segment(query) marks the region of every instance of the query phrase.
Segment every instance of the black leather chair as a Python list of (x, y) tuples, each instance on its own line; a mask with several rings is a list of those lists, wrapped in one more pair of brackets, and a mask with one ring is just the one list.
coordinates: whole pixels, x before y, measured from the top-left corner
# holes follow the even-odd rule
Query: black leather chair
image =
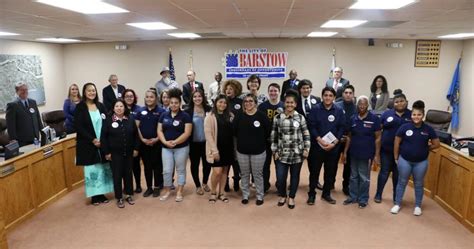
[(0, 152), (3, 152), (4, 150), (4, 146), (8, 144), (9, 142), (9, 137), (7, 131), (6, 119), (2, 118), (0, 118)]
[(425, 121), (425, 123), (431, 126), (436, 130), (447, 131), (450, 125), (452, 117), (451, 113), (449, 112), (438, 110), (428, 110), (426, 114)]
[(65, 115), (63, 111), (64, 110), (54, 110), (56, 111), (47, 112), (43, 112), (42, 115), (42, 119), (45, 126), (50, 126), (50, 128), (54, 128), (56, 132), (57, 136), (59, 136), (64, 133), (66, 132), (65, 123)]

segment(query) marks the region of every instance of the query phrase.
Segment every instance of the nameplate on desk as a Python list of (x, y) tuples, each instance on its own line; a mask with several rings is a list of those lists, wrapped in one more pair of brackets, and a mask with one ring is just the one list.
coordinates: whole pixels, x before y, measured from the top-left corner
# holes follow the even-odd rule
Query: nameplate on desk
[(43, 149), (43, 157), (46, 158), (52, 156), (54, 152), (54, 150), (53, 146), (48, 146), (44, 148)]
[(8, 165), (7, 165), (0, 168), (0, 177), (4, 177), (15, 172), (15, 166), (12, 164)]

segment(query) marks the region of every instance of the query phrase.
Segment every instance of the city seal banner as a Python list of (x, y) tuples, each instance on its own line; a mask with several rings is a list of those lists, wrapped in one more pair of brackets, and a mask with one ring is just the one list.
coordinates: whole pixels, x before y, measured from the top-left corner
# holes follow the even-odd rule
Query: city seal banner
[(268, 52), (266, 48), (240, 48), (242, 49), (228, 51), (225, 55), (225, 64), (226, 78), (248, 78), (250, 75), (255, 74), (262, 78), (286, 78), (286, 72), (288, 53), (286, 52)]

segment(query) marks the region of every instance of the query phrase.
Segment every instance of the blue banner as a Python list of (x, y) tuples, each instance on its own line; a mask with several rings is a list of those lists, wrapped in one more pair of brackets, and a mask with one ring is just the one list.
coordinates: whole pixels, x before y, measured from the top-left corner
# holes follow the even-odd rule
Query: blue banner
[(226, 78), (248, 78), (250, 75), (255, 74), (262, 78), (286, 78), (286, 72), (288, 53), (286, 52), (269, 52), (264, 48), (249, 49), (245, 48), (243, 48), (226, 53), (225, 63)]

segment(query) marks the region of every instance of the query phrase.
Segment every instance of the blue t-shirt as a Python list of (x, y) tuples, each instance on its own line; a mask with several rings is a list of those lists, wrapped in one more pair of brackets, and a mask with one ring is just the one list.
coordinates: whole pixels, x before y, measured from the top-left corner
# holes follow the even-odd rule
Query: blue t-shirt
[[(339, 141), (342, 136), (345, 129), (345, 117), (343, 111), (338, 107), (333, 104), (329, 110), (325, 108), (323, 103), (319, 103), (316, 107), (311, 109), (310, 113), (307, 115), (308, 123), (308, 127), (310, 131), (311, 135), (311, 143), (319, 149), (323, 150), (322, 149), (317, 142), (316, 139), (318, 136), (322, 138), (330, 131)], [(330, 151), (336, 153), (337, 149), (333, 149), (334, 150)]]
[(419, 128), (415, 127), (414, 123), (410, 122), (402, 125), (397, 131), (396, 136), (401, 138), (400, 148), (399, 152), (402, 157), (406, 160), (412, 162), (419, 162), (423, 161), (427, 159), (429, 154), (429, 147), (428, 142), (430, 139), (434, 139), (438, 138), (437, 135), (432, 127), (424, 123)]
[[(176, 139), (180, 136), (185, 132), (185, 124), (192, 123), (192, 119), (189, 114), (181, 110), (180, 110), (173, 119), (172, 114), (171, 116), (172, 111), (167, 111), (161, 115), (159, 122), (162, 126), (162, 128), (165, 138), (167, 141)], [(190, 143), (188, 138), (186, 141), (180, 144), (178, 144), (173, 148), (179, 148), (187, 146)]]
[(264, 102), (258, 106), (258, 110), (263, 112), (267, 117), (269, 121), (272, 125), (273, 122), (273, 118), (279, 113), (282, 113), (284, 110), (284, 105), (281, 101), (274, 105), (271, 104), (270, 101), (266, 101)]
[(369, 112), (364, 119), (360, 119), (358, 115), (354, 115), (351, 119), (351, 128), (350, 130), (351, 134), (350, 153), (351, 157), (359, 159), (373, 159), (375, 154), (375, 139), (376, 141), (375, 132), (376, 132), (381, 130), (380, 119), (375, 115)]
[(135, 116), (135, 119), (140, 121), (139, 129), (144, 139), (156, 138), (157, 136), (157, 127), (159, 119), (161, 115), (164, 111), (163, 109), (157, 106), (154, 109), (150, 110), (146, 106), (140, 108)]
[(388, 152), (393, 153), (393, 149), (395, 136), (398, 129), (401, 125), (406, 123), (411, 122), (411, 111), (407, 109), (400, 117), (393, 108), (384, 112), (381, 116), (382, 130), (383, 128), (382, 137), (381, 150)]

